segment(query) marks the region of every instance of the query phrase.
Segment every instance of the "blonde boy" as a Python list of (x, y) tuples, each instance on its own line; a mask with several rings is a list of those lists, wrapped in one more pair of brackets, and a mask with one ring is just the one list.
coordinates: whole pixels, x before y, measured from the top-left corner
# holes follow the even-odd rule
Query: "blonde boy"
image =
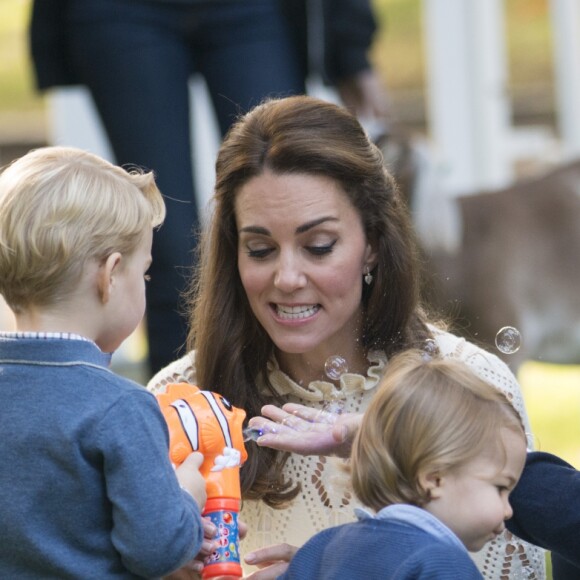
[(151, 261), (152, 231), (164, 220), (165, 206), (151, 173), (127, 172), (94, 155), (73, 148), (49, 147), (30, 152), (0, 174), (0, 292), (15, 315), (16, 332), (0, 332), (0, 515), (0, 578), (118, 578), (161, 577), (193, 559), (201, 548), (204, 533), (199, 511), (205, 500), (204, 482), (198, 471), (200, 456), (192, 456), (175, 475), (167, 455), (167, 429), (154, 397), (139, 386), (109, 371), (110, 355), (135, 328), (144, 314), (146, 273)]

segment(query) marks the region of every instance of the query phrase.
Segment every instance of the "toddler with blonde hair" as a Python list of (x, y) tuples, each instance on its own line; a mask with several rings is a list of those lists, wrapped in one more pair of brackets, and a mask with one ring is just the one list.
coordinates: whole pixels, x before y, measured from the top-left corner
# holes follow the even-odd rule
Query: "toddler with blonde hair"
[(351, 463), (353, 488), (359, 500), (374, 511), (356, 510), (360, 521), (324, 530), (316, 535), (296, 553), (283, 579), (395, 578), (399, 580), (423, 577), (464, 580), (482, 577), (468, 553), (477, 551), (505, 529), (504, 523), (513, 513), (508, 499), (523, 470), (526, 454), (526, 438), (520, 418), (503, 394), (477, 376), (462, 361), (432, 357), (412, 349), (393, 358), (365, 415), (353, 445)]
[(123, 169), (85, 151), (63, 147), (48, 147), (29, 152), (6, 168), (0, 176), (0, 292), (15, 315), (16, 331), (0, 333), (0, 440), (0, 578), (117, 578), (160, 577), (193, 560), (202, 548), (204, 526), (199, 513), (205, 501), (205, 484), (200, 474), (201, 454), (192, 454), (175, 474), (168, 456), (168, 432), (155, 397), (140, 386), (108, 370), (111, 354), (141, 321), (145, 306), (145, 279), (151, 260), (152, 232), (164, 220), (165, 206), (152, 174)]

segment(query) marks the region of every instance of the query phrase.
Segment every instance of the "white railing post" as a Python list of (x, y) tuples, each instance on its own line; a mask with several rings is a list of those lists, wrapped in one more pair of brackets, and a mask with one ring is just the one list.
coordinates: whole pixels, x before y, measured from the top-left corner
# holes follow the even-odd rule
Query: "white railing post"
[(503, 0), (423, 0), (428, 96), (428, 121), (430, 137), (442, 166), (442, 186), (447, 192), (464, 194), (484, 189), (497, 188), (507, 184), (512, 178), (512, 165), (509, 152), (510, 109), (506, 82), (507, 72), (503, 8)]
[(557, 117), (559, 134), (562, 144), (562, 151), (565, 158), (575, 158), (580, 157), (580, 2), (576, 0), (550, 0), (550, 7), (554, 44), (554, 65)]

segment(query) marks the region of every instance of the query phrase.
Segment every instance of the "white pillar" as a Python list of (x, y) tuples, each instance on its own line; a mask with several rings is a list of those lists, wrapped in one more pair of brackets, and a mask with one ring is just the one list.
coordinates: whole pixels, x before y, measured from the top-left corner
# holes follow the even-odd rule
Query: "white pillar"
[(72, 146), (91, 152), (114, 163), (114, 156), (107, 136), (102, 125), (89, 92), (85, 87), (71, 87), (69, 88), (59, 88), (52, 91), (48, 97), (47, 105), (48, 113), (48, 141), (50, 145)]
[(195, 75), (190, 85), (191, 99), (190, 105), (192, 113), (191, 118), (191, 125), (194, 171), (194, 180), (200, 214), (204, 220), (209, 217), (209, 203), (215, 184), (215, 163), (221, 140), (219, 125), (205, 81), (201, 76)]
[(510, 110), (506, 83), (507, 75), (503, 6), (502, 0), (424, 0), (424, 19), (428, 96), (428, 119), (431, 139), (442, 166), (442, 188), (450, 194), (466, 194), (480, 190), (500, 187), (511, 181), (512, 169), (508, 144), (510, 120)]
[(576, 0), (551, 0), (550, 5), (554, 44), (554, 64), (556, 99), (559, 132), (564, 156), (568, 158), (575, 158), (580, 157), (580, 15), (580, 2)]

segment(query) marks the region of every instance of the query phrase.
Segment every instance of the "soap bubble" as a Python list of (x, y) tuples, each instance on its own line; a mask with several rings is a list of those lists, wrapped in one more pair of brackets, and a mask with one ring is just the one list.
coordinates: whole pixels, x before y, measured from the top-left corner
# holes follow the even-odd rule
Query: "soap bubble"
[(436, 357), (438, 353), (438, 347), (436, 341), (433, 339), (426, 339), (422, 349), (422, 356), (424, 360), (428, 361)]
[(255, 441), (264, 434), (264, 430), (259, 428), (248, 427), (243, 430), (242, 435), (243, 433), (244, 442), (251, 441)]
[[(329, 380), (338, 381), (343, 374), (348, 372), (348, 364), (345, 358), (339, 355), (331, 355), (325, 362), (325, 372)], [(320, 416), (322, 417), (331, 415), (332, 416), (342, 414), (344, 409), (344, 401), (334, 395), (331, 399), (325, 402), (322, 406)]]
[(338, 398), (334, 398), (325, 402), (321, 410), (326, 413), (329, 413), (335, 415), (339, 415), (343, 413), (344, 409), (344, 401)]
[(500, 329), (497, 334), (495, 340), (496, 347), (504, 354), (513, 354), (517, 352), (521, 345), (521, 336), (519, 331), (515, 327), (507, 326)]
[(331, 379), (336, 381), (340, 379), (341, 375), (348, 372), (348, 366), (347, 362), (344, 358), (339, 355), (331, 355), (326, 361), (324, 366), (327, 377)]
[(249, 426), (244, 428), (242, 432), (244, 442), (251, 441), (257, 441), (257, 439), (263, 435), (270, 433), (274, 434), (278, 433), (276, 427), (271, 426), (257, 427), (253, 427)]
[(533, 567), (524, 565), (523, 567), (522, 565), (521, 571), (515, 577), (515, 578), (523, 580), (531, 580), (537, 578), (537, 576), (534, 571)]

